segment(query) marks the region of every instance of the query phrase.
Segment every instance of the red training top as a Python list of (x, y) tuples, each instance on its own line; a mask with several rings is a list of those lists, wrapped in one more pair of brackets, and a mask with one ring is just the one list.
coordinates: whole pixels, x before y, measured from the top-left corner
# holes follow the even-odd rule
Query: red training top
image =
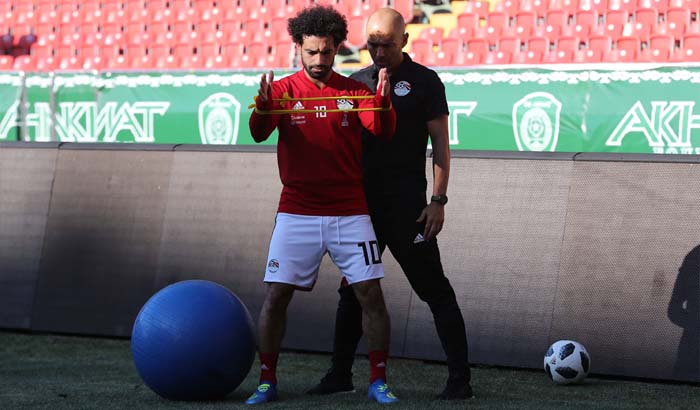
[[(278, 147), (277, 151), (280, 176), (283, 186), (278, 211), (293, 214), (325, 216), (367, 215), (368, 211), (362, 181), (362, 131), (363, 127), (379, 138), (388, 139), (393, 135), (396, 125), (396, 116), (393, 108), (386, 111), (335, 112), (263, 115), (255, 112), (251, 115), (249, 125), (252, 137), (257, 143), (266, 140), (275, 128), (279, 129)], [(279, 99), (285, 94), (292, 98), (289, 102), (269, 101), (264, 105), (258, 101), (257, 109), (262, 110), (282, 109), (295, 110), (329, 110), (341, 108), (369, 108), (390, 106), (390, 97), (381, 98), (379, 89), (373, 99), (334, 99), (339, 96), (372, 96), (370, 90), (362, 83), (333, 72), (328, 82), (320, 90), (302, 71), (272, 83), (272, 99)], [(301, 101), (294, 98), (330, 97), (326, 100)]]

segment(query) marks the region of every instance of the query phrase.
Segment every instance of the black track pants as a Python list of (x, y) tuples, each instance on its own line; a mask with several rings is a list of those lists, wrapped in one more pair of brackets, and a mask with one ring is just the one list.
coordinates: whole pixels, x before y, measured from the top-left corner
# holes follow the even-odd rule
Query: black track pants
[[(388, 247), (394, 257), (398, 262), (414, 290), (420, 299), (427, 303), (433, 315), (438, 335), (446, 355), (450, 379), (469, 381), (468, 345), (463, 317), (458, 305), (454, 291), (442, 268), (437, 240), (421, 241), (424, 225), (415, 222), (426, 205), (424, 192), (419, 192), (414, 195), (403, 195), (399, 197), (383, 198), (368, 197), (372, 220), (381, 251)], [(350, 372), (356, 348), (362, 335), (362, 315), (361, 308), (350, 286), (341, 286), (335, 327), (333, 365), (336, 370)]]

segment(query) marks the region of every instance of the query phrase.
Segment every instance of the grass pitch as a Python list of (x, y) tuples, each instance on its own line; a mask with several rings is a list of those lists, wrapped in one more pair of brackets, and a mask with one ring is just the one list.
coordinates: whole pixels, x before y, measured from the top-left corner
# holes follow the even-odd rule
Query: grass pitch
[[(147, 409), (152, 410), (175, 409), (251, 409), (242, 403), (257, 385), (257, 364), (240, 387), (224, 400), (212, 402), (173, 402), (160, 398), (143, 384), (132, 362), (129, 341), (125, 340), (0, 332), (0, 410), (76, 410)], [(442, 389), (446, 374), (445, 365), (424, 363), (420, 361), (392, 359), (389, 363), (389, 382), (401, 403), (389, 406), (395, 409), (516, 409), (520, 410), (573, 409), (700, 409), (700, 386), (692, 385), (618, 380), (589, 377), (582, 386), (556, 386), (540, 371), (477, 367), (473, 369), (473, 382), (476, 398), (466, 401), (451, 402), (437, 401), (432, 398)], [(356, 361), (355, 384), (358, 392), (321, 397), (305, 396), (303, 391), (315, 384), (324, 373), (330, 362), (328, 355), (293, 353), (282, 353), (278, 368), (280, 401), (258, 407), (269, 409), (328, 409), (341, 410), (379, 408), (383, 406), (366, 400), (368, 364), (366, 359), (360, 358)]]

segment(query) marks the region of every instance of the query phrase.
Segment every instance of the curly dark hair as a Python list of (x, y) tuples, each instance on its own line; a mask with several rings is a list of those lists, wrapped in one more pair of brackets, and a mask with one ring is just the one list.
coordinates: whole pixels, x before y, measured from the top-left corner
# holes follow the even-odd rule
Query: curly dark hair
[(346, 18), (331, 6), (314, 6), (303, 10), (295, 17), (288, 19), (288, 31), (295, 43), (301, 45), (303, 41), (304, 36), (332, 37), (336, 47), (346, 40), (348, 32)]

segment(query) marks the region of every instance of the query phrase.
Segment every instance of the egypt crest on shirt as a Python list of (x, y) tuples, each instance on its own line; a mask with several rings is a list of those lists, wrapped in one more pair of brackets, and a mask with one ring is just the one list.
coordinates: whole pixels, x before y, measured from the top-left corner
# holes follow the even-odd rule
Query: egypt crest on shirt
[[(345, 110), (349, 110), (353, 108), (354, 108), (354, 104), (352, 100), (346, 99), (337, 99), (336, 102), (338, 109)], [(341, 126), (345, 127), (349, 126), (349, 124), (347, 112), (343, 112), (342, 120), (341, 122)]]

